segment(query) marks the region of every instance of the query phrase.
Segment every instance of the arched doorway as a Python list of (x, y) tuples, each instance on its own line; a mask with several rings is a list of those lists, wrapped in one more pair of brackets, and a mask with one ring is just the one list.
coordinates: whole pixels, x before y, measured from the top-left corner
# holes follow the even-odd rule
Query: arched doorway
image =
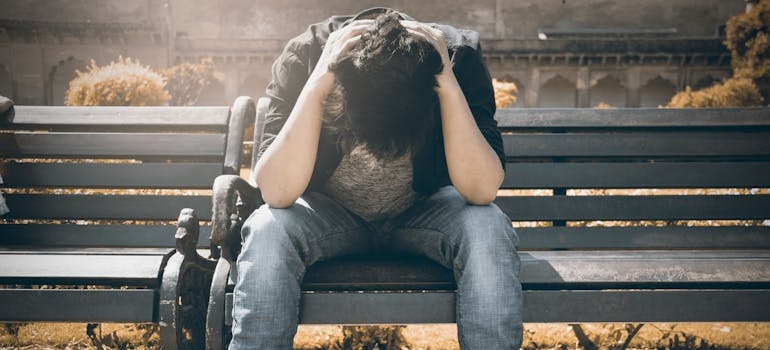
[(560, 107), (569, 107), (571, 108), (576, 106), (576, 89), (575, 84), (571, 82), (567, 79), (560, 75), (557, 75), (541, 85), (539, 93), (539, 107), (551, 108)]
[(641, 87), (640, 92), (640, 107), (655, 107), (667, 105), (676, 92), (676, 88), (675, 84), (665, 79), (660, 76), (656, 76)]
[(602, 103), (606, 104), (613, 107), (626, 107), (626, 97), (625, 88), (617, 78), (611, 75), (606, 75), (595, 83), (590, 89), (590, 106), (595, 107)]
[(83, 71), (87, 68), (86, 63), (73, 57), (70, 57), (65, 60), (60, 61), (57, 65), (52, 68), (49, 74), (47, 104), (50, 105), (64, 105), (66, 92), (69, 86), (69, 82), (76, 77), (76, 70)]

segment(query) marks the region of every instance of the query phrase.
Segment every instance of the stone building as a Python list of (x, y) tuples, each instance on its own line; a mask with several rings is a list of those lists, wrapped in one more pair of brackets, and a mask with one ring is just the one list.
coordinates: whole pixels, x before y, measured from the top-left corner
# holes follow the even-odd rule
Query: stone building
[(393, 0), (135, 0), (0, 0), (0, 95), (10, 96), (20, 104), (62, 104), (68, 81), (92, 60), (101, 66), (121, 56), (136, 58), (144, 65), (162, 69), (179, 62), (196, 62), (203, 57), (212, 57), (217, 68), (217, 81), (206, 90), (200, 104), (229, 104), (238, 95), (261, 96), (270, 76), (270, 67), (286, 40), (303, 31), (309, 23), (320, 21), (332, 14), (351, 14), (372, 6), (386, 6), (401, 10), (424, 22), (442, 22), (479, 31), (483, 40), (484, 56), (494, 77), (515, 82), (519, 88), (518, 107), (590, 107), (602, 102), (619, 107), (657, 106), (666, 103), (673, 94), (686, 86), (703, 87), (730, 75), (729, 54), (723, 45), (724, 25), (728, 18), (743, 11), (747, 5), (745, 0), (467, 0), (433, 0), (415, 1)]

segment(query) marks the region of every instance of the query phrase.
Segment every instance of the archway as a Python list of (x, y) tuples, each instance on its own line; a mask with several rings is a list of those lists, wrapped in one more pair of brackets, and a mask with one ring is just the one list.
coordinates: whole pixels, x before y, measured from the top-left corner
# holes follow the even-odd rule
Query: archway
[(676, 88), (675, 84), (665, 79), (660, 76), (656, 76), (641, 87), (640, 92), (640, 107), (655, 107), (667, 105), (676, 92)]
[(76, 70), (84, 71), (88, 65), (82, 61), (71, 56), (65, 60), (60, 61), (57, 65), (52, 68), (49, 74), (47, 104), (50, 105), (64, 105), (66, 92), (69, 86), (69, 82), (76, 77)]
[(599, 80), (590, 88), (590, 106), (595, 107), (601, 103), (607, 104), (613, 107), (626, 107), (626, 97), (625, 88), (617, 78), (611, 75), (607, 75)]
[(557, 75), (541, 85), (539, 95), (539, 107), (553, 108), (554, 107), (576, 107), (576, 89), (575, 85), (567, 79), (560, 75)]

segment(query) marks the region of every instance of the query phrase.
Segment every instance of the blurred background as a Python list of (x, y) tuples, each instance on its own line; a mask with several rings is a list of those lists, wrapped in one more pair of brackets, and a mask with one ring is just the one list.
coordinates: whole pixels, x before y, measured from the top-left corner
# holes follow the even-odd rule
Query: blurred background
[(319, 22), (334, 14), (354, 14), (369, 7), (382, 6), (398, 9), (423, 22), (440, 22), (480, 31), (484, 56), (494, 79), (516, 85), (512, 107), (655, 107), (667, 104), (676, 93), (690, 87), (697, 90), (724, 80), (732, 74), (730, 51), (725, 46), (725, 24), (729, 18), (747, 11), (756, 1), (734, 0), (428, 0), (420, 1), (388, 0), (134, 0), (0, 0), (0, 94), (26, 105), (64, 105), (69, 82), (76, 77), (76, 70), (85, 71), (92, 60), (96, 66), (107, 65), (123, 56), (159, 72), (183, 63), (198, 64), (206, 60), (213, 64), (213, 71), (195, 100), (186, 104), (209, 105), (228, 105), (239, 95), (261, 96), (270, 78), (270, 67), (288, 39), (304, 31), (310, 23)]

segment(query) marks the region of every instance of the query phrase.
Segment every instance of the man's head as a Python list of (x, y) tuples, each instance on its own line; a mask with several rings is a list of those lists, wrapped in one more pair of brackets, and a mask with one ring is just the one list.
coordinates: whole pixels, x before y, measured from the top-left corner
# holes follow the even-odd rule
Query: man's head
[(348, 147), (355, 143), (364, 143), (370, 151), (380, 156), (398, 156), (422, 144), (425, 133), (433, 125), (438, 106), (438, 98), (435, 92), (436, 76), (443, 68), (441, 57), (431, 43), (412, 35), (400, 24), (398, 13), (390, 12), (377, 17), (371, 29), (363, 34), (357, 46), (330, 66), (337, 80), (336, 90), (327, 99), (325, 115), (329, 126), (340, 132), (343, 145)]

